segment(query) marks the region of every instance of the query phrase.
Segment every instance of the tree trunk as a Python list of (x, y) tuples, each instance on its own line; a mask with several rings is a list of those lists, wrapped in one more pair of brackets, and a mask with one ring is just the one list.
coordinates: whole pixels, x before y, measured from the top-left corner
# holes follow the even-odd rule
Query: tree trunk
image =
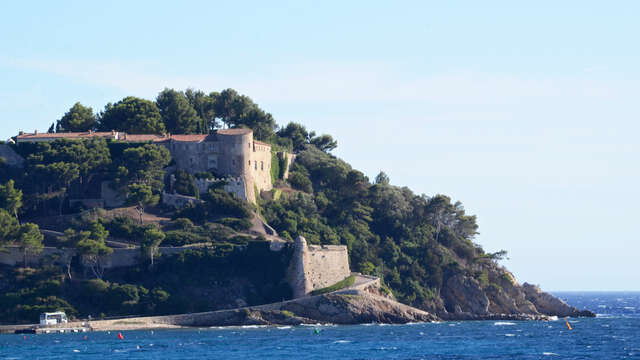
[(67, 274), (69, 278), (70, 281), (72, 281), (71, 268), (71, 261), (73, 260), (69, 259), (66, 264), (67, 270)]

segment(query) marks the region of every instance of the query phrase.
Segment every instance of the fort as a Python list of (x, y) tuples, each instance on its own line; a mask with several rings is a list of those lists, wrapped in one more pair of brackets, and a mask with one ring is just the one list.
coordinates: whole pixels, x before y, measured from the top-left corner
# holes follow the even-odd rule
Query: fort
[[(330, 286), (350, 276), (351, 272), (349, 266), (348, 255), (346, 246), (338, 245), (329, 246), (308, 245), (303, 237), (299, 236), (293, 244), (294, 248), (287, 272), (286, 280), (292, 288), (293, 298), (300, 298), (309, 296), (312, 291)], [(26, 261), (27, 265), (55, 264), (63, 266), (71, 261), (77, 254), (75, 249), (65, 248), (46, 247), (38, 254), (28, 254), (25, 259), (23, 251), (17, 246), (7, 246), (0, 254), (0, 264), (10, 266), (20, 266)], [(114, 248), (112, 254), (103, 256), (99, 259), (102, 269), (110, 269), (137, 265), (143, 260), (140, 248), (136, 246), (128, 248)], [(167, 256), (177, 254), (193, 249), (193, 247), (159, 247), (159, 254)], [(270, 251), (282, 252), (285, 246), (270, 246)]]
[[(198, 175), (194, 182), (200, 193), (206, 192), (211, 186), (222, 184), (221, 188), (237, 197), (255, 203), (258, 192), (271, 190), (273, 186), (271, 174), (272, 158), (284, 165), (280, 171), (285, 179), (295, 155), (283, 152), (273, 155), (271, 145), (254, 139), (252, 129), (237, 129), (222, 129), (212, 134), (182, 135), (129, 134), (115, 131), (107, 132), (33, 133), (21, 133), (15, 138), (16, 144), (25, 143), (50, 142), (62, 139), (73, 140), (100, 138), (109, 141), (131, 143), (150, 143), (163, 146), (169, 150), (174, 161), (168, 170), (181, 170)], [(347, 247), (340, 245), (308, 245), (304, 237), (298, 236), (292, 244), (276, 236), (270, 237), (270, 252), (280, 252), (287, 248), (293, 248), (284, 280), (291, 286), (293, 298), (306, 298), (315, 290), (326, 288), (351, 276)], [(18, 246), (8, 246), (4, 252), (0, 252), (0, 265), (19, 266), (25, 262), (29, 265), (51, 263), (61, 265), (67, 264), (78, 255), (75, 249), (45, 247), (41, 253), (25, 255)], [(126, 248), (114, 248), (112, 254), (100, 257), (99, 263), (103, 269), (135, 266), (144, 260), (139, 245)], [(122, 201), (122, 196), (103, 182), (101, 191), (102, 199), (78, 199), (84, 203), (98, 206), (117, 207)], [(182, 207), (189, 203), (202, 201), (195, 197), (163, 192), (163, 202), (174, 207)], [(13, 165), (20, 166), (22, 160), (9, 146), (3, 145), (1, 149)], [(166, 255), (178, 254), (194, 248), (186, 247), (159, 247), (159, 254)], [(176, 177), (172, 174), (167, 177), (173, 186)], [(210, 177), (201, 177), (201, 173), (209, 173)], [(240, 245), (237, 250), (243, 251)]]
[[(165, 134), (161, 135), (151, 134), (129, 134), (117, 131), (105, 132), (74, 132), (52, 133), (25, 133), (21, 132), (16, 138), (16, 143), (50, 142), (61, 139), (84, 139), (101, 138), (112, 141), (119, 141), (131, 143), (152, 143), (166, 147), (170, 152), (175, 162), (175, 167), (193, 174), (205, 172), (212, 172), (223, 178), (233, 178), (233, 185), (225, 189), (241, 198), (255, 204), (256, 191), (269, 191), (273, 187), (271, 173), (272, 150), (271, 145), (254, 139), (252, 130), (244, 128), (233, 129), (221, 129), (211, 134), (179, 135)], [(222, 179), (201, 180), (197, 185), (202, 193), (206, 186)], [(287, 159), (284, 175), (288, 174), (288, 165), (293, 158), (292, 154), (280, 153), (279, 158)], [(6, 157), (11, 158), (13, 162), (19, 162), (13, 157)]]

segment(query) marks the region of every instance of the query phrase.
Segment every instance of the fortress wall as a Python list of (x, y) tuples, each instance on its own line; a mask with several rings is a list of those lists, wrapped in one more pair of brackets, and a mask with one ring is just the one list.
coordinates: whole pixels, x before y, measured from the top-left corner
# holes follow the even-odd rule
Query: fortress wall
[(202, 155), (204, 152), (204, 143), (200, 142), (176, 141), (172, 140), (163, 143), (171, 153), (172, 157), (175, 161), (177, 168), (184, 170), (190, 173), (193, 173), (207, 170), (205, 160)]
[(291, 153), (283, 152), (278, 152), (277, 155), (279, 159), (286, 159), (286, 162), (284, 163), (285, 169), (284, 168), (283, 178), (284, 180), (288, 179), (289, 174), (291, 165), (295, 159), (296, 155)]
[(0, 158), (4, 158), (8, 166), (23, 167), (25, 159), (18, 154), (9, 146), (5, 144), (0, 144)]
[(347, 247), (342, 245), (338, 246), (309, 246), (309, 252), (310, 280), (313, 290), (319, 289), (330, 286), (348, 277), (351, 273), (349, 266)]
[[(195, 183), (201, 195), (202, 194), (206, 193), (211, 186), (215, 184), (223, 181), (227, 183), (223, 188), (226, 192), (234, 194), (238, 198), (251, 201), (251, 199), (247, 198), (245, 182), (242, 177), (233, 178), (228, 178), (214, 179), (196, 179)], [(256, 197), (253, 197), (254, 202)]]
[(202, 201), (192, 196), (188, 196), (179, 194), (173, 194), (167, 193), (163, 191), (162, 194), (162, 203), (166, 205), (172, 206), (176, 208), (182, 208), (188, 204)]
[(234, 177), (251, 175), (248, 170), (250, 155), (252, 149), (253, 139), (253, 133), (250, 131), (243, 133), (233, 133), (227, 134), (219, 130), (215, 137), (218, 138), (221, 155), (218, 159), (218, 171), (222, 174), (228, 175)]
[[(102, 264), (105, 269), (132, 266), (140, 263), (141, 248), (115, 248), (112, 254), (102, 259)], [(75, 255), (74, 249), (60, 249), (52, 247), (44, 247), (42, 252), (39, 254), (27, 256), (27, 264), (33, 266), (42, 263), (52, 263), (62, 265), (66, 264), (67, 260)], [(11, 266), (23, 266), (23, 254), (20, 248), (16, 246), (6, 246), (6, 252), (0, 252), (0, 264)], [(160, 255), (171, 255), (194, 249), (190, 247), (160, 247), (158, 251)]]
[(259, 191), (268, 191), (272, 189), (271, 174), (271, 162), (272, 158), (271, 151), (271, 147), (267, 145), (258, 142), (254, 142), (252, 151), (250, 154), (250, 161), (249, 170)]
[[(41, 261), (54, 262), (52, 263), (65, 264), (66, 258), (73, 255), (73, 250), (67, 249), (61, 249), (50, 247), (45, 247), (41, 253), (35, 255), (27, 254), (27, 265), (38, 265)], [(4, 251), (0, 251), (0, 264), (11, 266), (22, 266), (24, 263), (23, 251), (17, 246), (7, 246)]]
[(293, 256), (287, 274), (287, 280), (292, 289), (294, 298), (304, 297), (309, 295), (311, 291), (330, 286), (350, 276), (351, 272), (349, 266), (347, 246), (307, 246), (306, 241), (303, 237), (299, 236), (295, 241), (295, 245)]

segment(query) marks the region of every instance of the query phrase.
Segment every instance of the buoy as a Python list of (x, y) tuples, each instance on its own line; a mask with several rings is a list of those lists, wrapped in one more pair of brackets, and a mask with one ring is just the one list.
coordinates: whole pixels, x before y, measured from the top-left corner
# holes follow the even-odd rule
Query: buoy
[(87, 340), (87, 336), (86, 335), (82, 338), (85, 340)]
[(26, 340), (26, 335), (23, 335), (23, 340)]
[(123, 335), (119, 332), (117, 336), (119, 340), (123, 340), (124, 339)]
[(565, 322), (568, 329), (568, 330), (572, 330), (572, 328), (570, 324), (566, 318), (565, 317)]
[(320, 334), (320, 330), (318, 328), (314, 328), (314, 333), (316, 334)]

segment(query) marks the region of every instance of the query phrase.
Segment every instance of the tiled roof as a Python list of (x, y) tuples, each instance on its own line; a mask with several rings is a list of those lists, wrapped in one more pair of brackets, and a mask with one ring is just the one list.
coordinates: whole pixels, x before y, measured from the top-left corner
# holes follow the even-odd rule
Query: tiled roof
[(234, 128), (232, 129), (223, 129), (217, 130), (217, 134), (226, 135), (242, 135), (252, 133), (252, 129), (242, 128)]
[(115, 138), (118, 133), (110, 132), (64, 132), (60, 133), (23, 133), (16, 138), (25, 140), (32, 139), (52, 139), (63, 138), (67, 139), (76, 138), (105, 137), (110, 137)]
[(125, 135), (121, 137), (121, 140), (133, 142), (142, 142), (153, 141), (155, 142), (164, 140), (168, 139), (164, 136), (152, 134), (123, 134)]
[(254, 140), (254, 143), (260, 145), (271, 147), (271, 144), (263, 142), (256, 140)]
[(206, 140), (209, 135), (207, 134), (193, 134), (191, 135), (171, 135), (171, 139), (176, 141), (193, 142), (201, 142)]

